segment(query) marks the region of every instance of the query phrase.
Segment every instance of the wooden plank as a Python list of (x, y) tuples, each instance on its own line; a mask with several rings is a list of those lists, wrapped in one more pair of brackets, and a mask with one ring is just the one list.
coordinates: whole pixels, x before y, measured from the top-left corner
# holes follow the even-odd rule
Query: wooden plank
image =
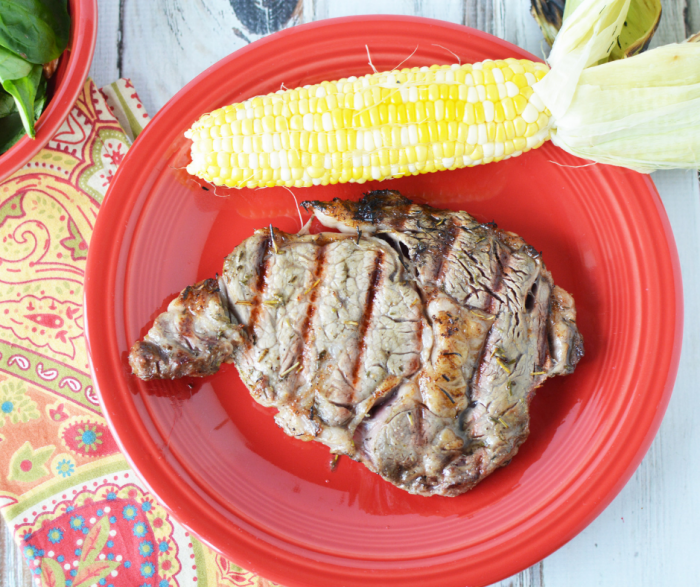
[(32, 587), (31, 575), (20, 550), (14, 543), (12, 534), (8, 526), (2, 517), (0, 517), (0, 586), (5, 587)]
[(119, 78), (119, 49), (120, 27), (122, 12), (123, 0), (98, 0), (98, 36), (92, 63), (90, 68), (89, 75), (99, 87), (109, 84)]
[[(662, 0), (662, 14), (660, 23), (650, 45), (650, 49), (656, 47), (670, 43), (681, 42), (687, 38), (686, 29), (686, 17), (688, 2), (687, 0)], [(689, 0), (692, 3), (697, 3), (698, 0)]]
[(700, 32), (700, 0), (688, 0), (685, 14), (686, 36), (687, 38), (693, 34)]
[(179, 0), (164, 0), (144, 2), (137, 0), (121, 0), (124, 17), (121, 58), (121, 75), (131, 78), (148, 112), (154, 114), (178, 91), (192, 79), (211, 65), (227, 55), (262, 36), (248, 29), (237, 16), (230, 0), (212, 0), (192, 2), (183, 2)]

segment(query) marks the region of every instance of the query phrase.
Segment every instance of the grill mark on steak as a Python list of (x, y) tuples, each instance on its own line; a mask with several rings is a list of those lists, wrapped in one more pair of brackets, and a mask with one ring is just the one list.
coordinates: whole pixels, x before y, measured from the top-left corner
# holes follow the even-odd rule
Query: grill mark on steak
[[(310, 365), (312, 348), (309, 344), (310, 328), (317, 309), (317, 301), (320, 286), (323, 280), (323, 276), (325, 267), (326, 245), (322, 244), (317, 251), (316, 260), (316, 265), (311, 280), (309, 296), (309, 300), (307, 305), (305, 318), (301, 330), (301, 336), (304, 346), (304, 351), (302, 357), (302, 367), (301, 372), (305, 372)], [(320, 283), (315, 283), (320, 280)]]
[(457, 233), (459, 229), (451, 220), (449, 225), (444, 231), (440, 231), (442, 237), (444, 238), (440, 253), (440, 263), (437, 269), (435, 280), (436, 283), (441, 284), (445, 277), (444, 271), (446, 266), (449, 266), (449, 261), (451, 260), (452, 250), (457, 240)]
[(384, 252), (380, 249), (376, 255), (370, 279), (364, 310), (361, 321), (358, 327), (358, 333), (359, 337), (356, 354), (351, 375), (352, 386), (356, 389), (359, 378), (359, 370), (363, 360), (366, 346), (366, 336), (371, 320), (377, 292), (377, 286), (382, 276), (382, 265), (384, 258)]
[(263, 296), (265, 292), (266, 280), (271, 264), (270, 250), (272, 244), (271, 239), (263, 239), (262, 244), (263, 251), (260, 257), (260, 264), (257, 269), (257, 278), (255, 288), (255, 295), (251, 303), (252, 307), (250, 316), (247, 327), (247, 331), (250, 339), (254, 342), (255, 332), (255, 327), (259, 318)]

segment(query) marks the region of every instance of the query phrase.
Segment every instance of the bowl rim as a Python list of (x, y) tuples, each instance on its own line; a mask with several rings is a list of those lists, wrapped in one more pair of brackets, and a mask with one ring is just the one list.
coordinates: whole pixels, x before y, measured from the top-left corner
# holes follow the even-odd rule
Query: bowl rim
[(36, 124), (36, 138), (32, 139), (26, 135), (5, 153), (0, 156), (0, 181), (4, 180), (24, 165), (36, 155), (55, 134), (68, 116), (78, 96), (82, 90), (91, 65), (96, 43), (97, 31), (97, 0), (70, 0), (69, 7), (71, 14), (70, 44), (63, 53), (60, 59), (68, 59), (66, 70), (62, 81), (56, 89), (52, 98)]

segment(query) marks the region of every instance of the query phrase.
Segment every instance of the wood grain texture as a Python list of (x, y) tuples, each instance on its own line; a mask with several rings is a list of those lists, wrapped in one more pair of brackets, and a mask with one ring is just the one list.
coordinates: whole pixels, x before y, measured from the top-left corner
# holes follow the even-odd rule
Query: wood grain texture
[(687, 0), (686, 12), (685, 14), (686, 38), (696, 33), (700, 32), (700, 0)]
[(13, 541), (12, 533), (4, 520), (0, 516), (0, 587), (30, 587), (32, 584), (31, 579), (31, 575), (20, 550)]
[[(700, 486), (700, 472), (694, 450), (700, 443), (700, 430), (694, 422), (698, 406), (696, 388), (700, 373), (700, 300), (696, 292), (700, 290), (700, 193), (696, 172), (671, 171), (653, 174), (671, 222), (679, 250), (685, 290), (685, 326), (683, 354), (674, 393), (661, 429), (644, 461), (618, 497), (586, 530), (544, 561), (515, 576), (496, 584), (500, 587), (656, 587), (699, 584), (700, 559), (695, 552), (700, 505), (696, 495)], [(253, 23), (237, 15), (231, 0), (99, 0), (99, 34), (91, 75), (100, 86), (110, 82), (120, 75), (131, 77), (151, 116), (194, 76), (231, 52), (261, 37)], [(332, 17), (376, 13), (418, 15), (464, 24), (497, 35), (541, 57), (549, 50), (529, 12), (529, 0), (406, 0), (301, 0), (283, 27)], [(700, 0), (663, 0), (663, 18), (652, 46), (680, 41), (700, 29)], [(16, 547), (9, 543), (9, 533), (4, 527), (0, 537), (0, 587), (29, 586), (29, 574)], [(273, 0), (257, 4), (274, 8)], [(280, 22), (271, 17), (271, 28)]]

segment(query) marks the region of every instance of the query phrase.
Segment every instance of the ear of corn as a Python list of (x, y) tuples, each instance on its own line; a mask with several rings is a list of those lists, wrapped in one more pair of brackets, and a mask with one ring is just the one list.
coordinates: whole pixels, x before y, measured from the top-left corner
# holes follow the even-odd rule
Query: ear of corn
[(214, 184), (240, 188), (283, 186), (298, 187), (385, 179), (477, 165), (516, 156), (549, 140), (576, 156), (647, 172), (664, 168), (696, 168), (700, 160), (700, 43), (689, 43), (659, 48), (620, 61), (596, 65), (610, 56), (625, 25), (631, 0), (583, 0), (564, 22), (549, 57), (550, 66), (525, 60), (510, 59), (462, 65), (438, 65), (352, 77), (260, 96), (204, 114), (185, 135), (193, 141), (188, 172)]
[(507, 59), (464, 65), (448, 65), (406, 69), (343, 79), (260, 96), (216, 110), (201, 117), (185, 135), (192, 140), (192, 161), (187, 171), (214, 184), (232, 187), (269, 187), (279, 185), (295, 187), (376, 180), (476, 165), (519, 155), (542, 144), (550, 135), (550, 113), (532, 88), (548, 71), (547, 65), (526, 60)]

